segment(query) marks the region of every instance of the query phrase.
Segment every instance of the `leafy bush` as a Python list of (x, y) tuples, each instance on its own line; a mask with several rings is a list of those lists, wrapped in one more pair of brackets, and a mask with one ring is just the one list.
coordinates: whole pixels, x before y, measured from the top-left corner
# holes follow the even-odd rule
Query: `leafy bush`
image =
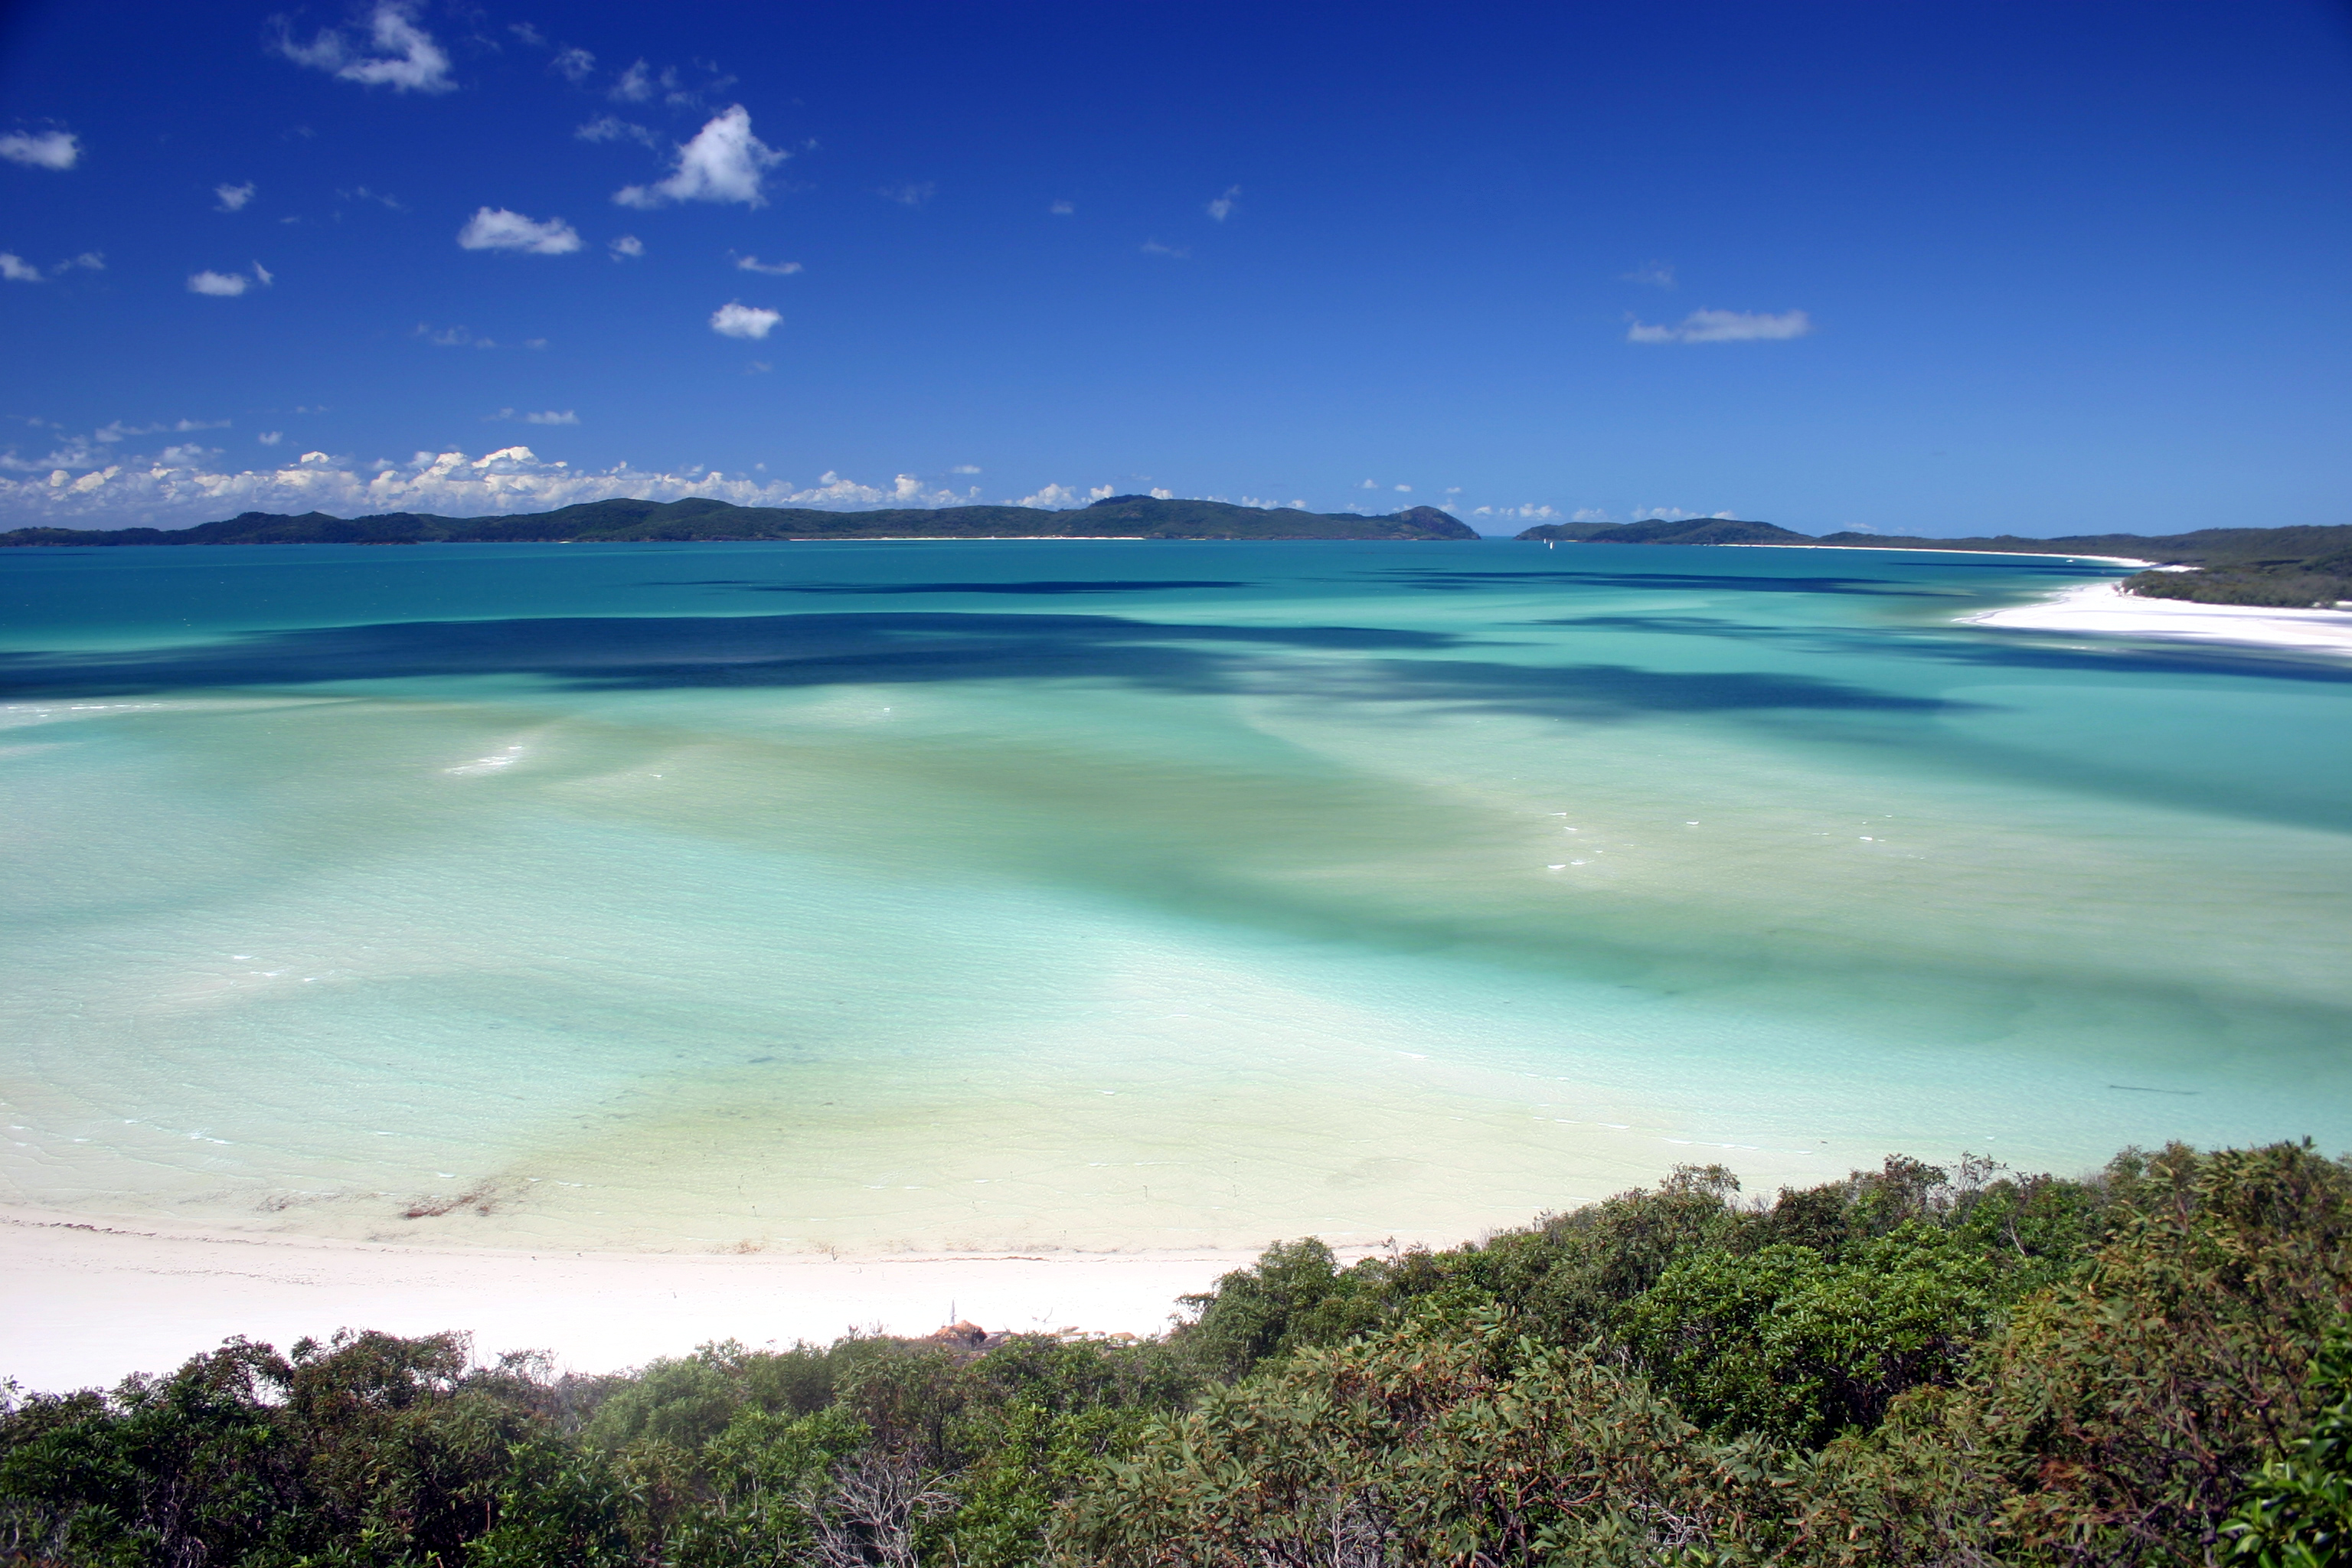
[(1149, 1342), (862, 1339), (757, 1352), (729, 1342), (614, 1377), (559, 1378), (530, 1356), (476, 1367), (463, 1336), (352, 1333), (277, 1352), (242, 1341), (108, 1392), (0, 1396), (0, 1563), (134, 1568), (771, 1568), (864, 1564), (1316, 1564), (2026, 1565), (2150, 1568), (2233, 1561), (2281, 1568), (2336, 1563), (2352, 1522), (2352, 1169), (2296, 1144), (2233, 1152), (2127, 1151), (2092, 1178), (2016, 1177), (1970, 1159), (1953, 1173), (1908, 1160), (1756, 1203), (1720, 1168), (1703, 1167), (1472, 1246), (1341, 1261), (1315, 1239), (1281, 1243), (1189, 1302), (1192, 1321)]

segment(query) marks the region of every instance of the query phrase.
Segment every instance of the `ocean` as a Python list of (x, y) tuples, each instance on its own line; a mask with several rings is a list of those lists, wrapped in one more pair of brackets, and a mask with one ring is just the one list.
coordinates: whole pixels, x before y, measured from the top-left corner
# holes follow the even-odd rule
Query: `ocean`
[(705, 1251), (1113, 1250), (1457, 1240), (1711, 1163), (1759, 1196), (1905, 1154), (2077, 1173), (2125, 1146), (2352, 1137), (2352, 670), (2317, 658), (1969, 627), (1957, 617), (2116, 574), (2095, 563), (1883, 552), (1517, 544), (919, 542), (0, 551), (0, 1201), (100, 1219), (440, 1244)]

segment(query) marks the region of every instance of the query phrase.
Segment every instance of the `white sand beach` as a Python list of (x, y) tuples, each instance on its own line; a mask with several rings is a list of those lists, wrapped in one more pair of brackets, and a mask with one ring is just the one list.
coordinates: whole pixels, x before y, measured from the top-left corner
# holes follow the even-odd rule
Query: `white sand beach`
[(2039, 603), (1960, 617), (1962, 624), (2000, 628), (2246, 644), (2329, 653), (2352, 654), (2352, 611), (2215, 605), (2143, 597), (2123, 594), (2114, 583), (2074, 586)]
[(483, 1361), (512, 1349), (550, 1350), (562, 1370), (599, 1373), (690, 1352), (701, 1342), (731, 1338), (753, 1346), (829, 1341), (853, 1331), (919, 1336), (961, 1319), (992, 1330), (1149, 1334), (1166, 1330), (1179, 1297), (1251, 1260), (1242, 1254), (1074, 1254), (850, 1258), (439, 1250), (309, 1239), (139, 1229), (78, 1223), (37, 1211), (0, 1208), (0, 1378), (44, 1392), (112, 1384), (133, 1371), (163, 1372), (237, 1333), (286, 1350), (294, 1341), (351, 1326), (408, 1335), (468, 1330)]

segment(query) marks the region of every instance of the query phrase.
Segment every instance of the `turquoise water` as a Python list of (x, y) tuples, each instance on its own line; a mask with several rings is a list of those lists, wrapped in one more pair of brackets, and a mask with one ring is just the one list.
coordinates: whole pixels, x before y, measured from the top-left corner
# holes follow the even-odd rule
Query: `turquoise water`
[(1479, 545), (1005, 542), (22, 551), (0, 552), (6, 982), (0, 1015), (0, 1195), (85, 1214), (415, 1241), (709, 1249), (1255, 1247), (1278, 1235), (1450, 1240), (1716, 1160), (1763, 1192), (1905, 1152), (2072, 1171), (2133, 1142), (2352, 1141), (2352, 671), (2318, 660), (1969, 628), (1954, 618), (2108, 574), (2085, 563), (1860, 552)]

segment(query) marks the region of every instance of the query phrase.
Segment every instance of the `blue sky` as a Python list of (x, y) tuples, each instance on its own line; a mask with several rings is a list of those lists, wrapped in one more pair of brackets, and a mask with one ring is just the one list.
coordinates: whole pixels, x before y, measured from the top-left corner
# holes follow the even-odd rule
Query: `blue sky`
[(1549, 517), (1736, 513), (1809, 531), (2057, 532), (2352, 521), (2352, 19), (2327, 4), (1162, 5), (331, 5), (111, 7), (32, 1), (0, 12), (1, 524), (187, 524), (244, 510), (524, 511), (614, 493), (838, 506), (971, 499), (1076, 505), (1106, 488), (1372, 511), (1433, 502), (1493, 532)]

